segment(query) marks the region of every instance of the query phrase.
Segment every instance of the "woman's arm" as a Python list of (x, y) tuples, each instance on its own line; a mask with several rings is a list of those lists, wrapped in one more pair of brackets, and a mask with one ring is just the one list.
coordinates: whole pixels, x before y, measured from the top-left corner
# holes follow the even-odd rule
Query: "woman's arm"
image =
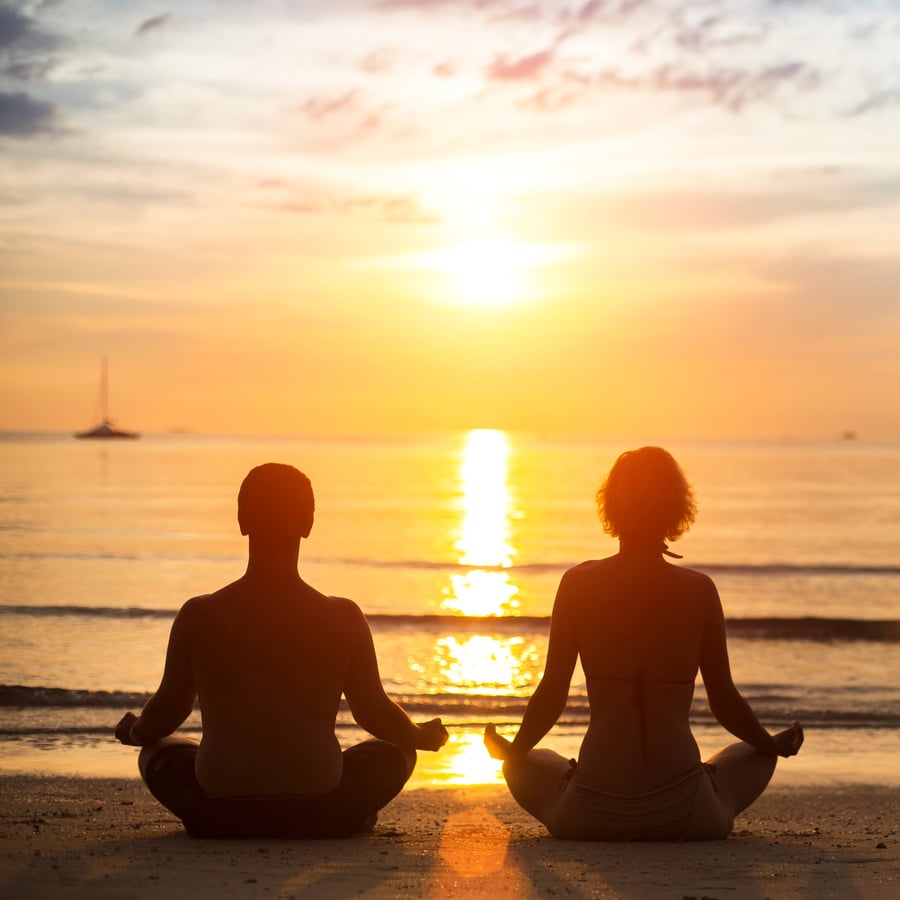
[(718, 593), (714, 589), (706, 622), (701, 650), (700, 669), (712, 714), (721, 725), (738, 738), (764, 753), (786, 755), (771, 734), (763, 727), (749, 704), (742, 696), (733, 682), (728, 655), (724, 615)]
[(519, 730), (512, 743), (512, 751), (518, 753), (527, 753), (538, 743), (556, 722), (567, 704), (570, 684), (578, 654), (577, 630), (574, 612), (575, 598), (571, 575), (567, 572), (561, 580), (552, 612), (546, 664), (544, 673), (538, 686), (529, 701)]

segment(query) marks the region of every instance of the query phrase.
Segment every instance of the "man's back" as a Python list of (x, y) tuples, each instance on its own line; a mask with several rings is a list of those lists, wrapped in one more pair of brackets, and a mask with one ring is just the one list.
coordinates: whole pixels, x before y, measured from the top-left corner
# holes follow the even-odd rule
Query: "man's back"
[[(270, 462), (250, 470), (238, 493), (238, 525), (248, 540), (248, 566), (244, 577), (213, 594), (192, 599), (183, 606), (172, 626), (162, 681), (138, 716), (126, 712), (116, 727), (117, 740), (142, 747), (139, 762), (142, 777), (159, 801), (181, 819), (189, 833), (206, 837), (277, 837), (346, 836), (371, 828), (376, 812), (400, 792), (413, 770), (417, 749), (438, 750), (449, 738), (439, 718), (418, 725), (384, 692), (371, 633), (361, 610), (350, 600), (326, 597), (308, 586), (298, 575), (300, 541), (308, 537), (314, 520), (314, 499), (309, 479), (292, 466)], [(342, 750), (334, 730), (342, 693), (357, 724), (374, 737)], [(198, 696), (203, 716), (202, 742), (173, 734), (191, 713)]]
[(341, 774), (341, 753), (333, 726), (363, 619), (352, 601), (326, 597), (299, 580), (277, 591), (246, 576), (214, 594), (190, 600), (179, 615), (203, 715), (203, 738), (196, 762), (198, 781), (211, 796), (321, 794), (336, 786)]

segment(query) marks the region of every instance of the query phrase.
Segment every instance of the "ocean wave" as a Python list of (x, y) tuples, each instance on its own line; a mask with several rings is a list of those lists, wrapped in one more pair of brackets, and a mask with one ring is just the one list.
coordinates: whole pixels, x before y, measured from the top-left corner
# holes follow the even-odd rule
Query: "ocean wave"
[(150, 696), (150, 692), (131, 691), (71, 689), (67, 688), (2, 684), (0, 688), (0, 708), (141, 708)]
[[(866, 619), (804, 616), (800, 617), (729, 617), (726, 621), (729, 636), (753, 640), (848, 641), (865, 641), (887, 643), (900, 643), (900, 619)], [(412, 630), (428, 633), (455, 633), (486, 630), (499, 634), (548, 634), (549, 616), (475, 616), (432, 614), (388, 614), (374, 613), (366, 616), (374, 631)], [(69, 605), (20, 605), (0, 605), (0, 615), (14, 615), (43, 618), (79, 617), (117, 619), (173, 619), (176, 610), (135, 607), (108, 607)]]
[[(0, 737), (23, 734), (64, 733), (79, 734), (108, 733), (110, 725), (98, 722), (94, 712), (88, 722), (79, 710), (116, 710), (110, 716), (110, 722), (122, 711), (140, 709), (150, 696), (148, 692), (106, 690), (98, 691), (16, 685), (0, 685), (0, 707), (4, 712), (0, 728)], [(818, 693), (822, 700), (821, 706), (808, 696), (797, 697), (786, 686), (752, 685), (744, 688), (744, 694), (762, 720), (777, 722), (798, 719), (808, 726), (852, 728), (900, 728), (900, 697), (884, 701), (883, 688), (857, 686), (858, 690), (846, 691), (843, 687), (822, 688)], [(521, 722), (528, 699), (524, 696), (485, 694), (421, 694), (397, 693), (392, 695), (415, 720), (440, 716), (447, 725), (487, 723), (510, 724)], [(560, 727), (586, 727), (590, 711), (587, 696), (572, 695), (558, 723)], [(712, 723), (714, 719), (701, 690), (692, 705), (691, 720), (697, 723)], [(353, 725), (343, 701), (338, 725)], [(30, 710), (43, 710), (40, 716), (16, 717), (16, 710), (25, 713)], [(878, 703), (866, 701), (866, 696), (880, 696)]]
[[(354, 557), (324, 557), (306, 556), (305, 564), (395, 570), (430, 570), (455, 573), (474, 571), (502, 571), (512, 574), (560, 574), (583, 561), (577, 560), (550, 562), (527, 562), (510, 565), (471, 565), (452, 560), (434, 560), (410, 559), (390, 560)], [(765, 577), (782, 576), (877, 576), (900, 577), (900, 564), (878, 564), (791, 563), (774, 561), (766, 563), (691, 563), (689, 567), (712, 575), (737, 575)], [(0, 552), (0, 559), (36, 561), (61, 560), (144, 562), (184, 562), (197, 561), (230, 563), (244, 560), (243, 556), (237, 555), (206, 553), (180, 553), (176, 554), (131, 552), (117, 552), (31, 551)]]

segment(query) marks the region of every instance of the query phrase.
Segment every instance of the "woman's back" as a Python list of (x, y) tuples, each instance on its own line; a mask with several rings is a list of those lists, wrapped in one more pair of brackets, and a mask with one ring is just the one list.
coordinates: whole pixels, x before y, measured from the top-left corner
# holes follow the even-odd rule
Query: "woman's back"
[[(697, 510), (692, 490), (676, 461), (662, 448), (646, 447), (621, 454), (597, 493), (598, 510), (606, 532), (620, 540), (620, 553), (607, 559), (588, 562), (567, 571), (561, 580), (552, 615), (545, 671), (526, 708), (520, 728), (511, 743), (490, 724), (484, 732), (490, 754), (504, 761), (504, 775), (515, 799), (555, 836), (573, 839), (616, 840), (707, 840), (728, 835), (735, 816), (761, 794), (774, 771), (776, 755), (796, 755), (804, 739), (799, 722), (773, 736), (764, 728), (733, 683), (728, 657), (724, 616), (714, 583), (702, 573), (666, 563), (667, 540), (677, 540), (690, 526)], [(558, 753), (537, 746), (566, 708), (572, 676), (579, 657), (587, 680), (591, 717), (575, 769)], [(697, 671), (702, 672), (710, 708), (717, 721), (739, 739), (703, 763), (690, 729), (690, 711)]]
[(569, 572), (561, 587), (556, 613), (573, 631), (587, 684), (592, 719), (580, 751), (579, 772), (599, 785), (629, 793), (652, 788), (695, 766), (701, 757), (688, 725), (705, 624), (716, 595), (711, 581), (699, 573), (668, 564), (657, 555), (624, 550), (617, 556), (580, 565)]

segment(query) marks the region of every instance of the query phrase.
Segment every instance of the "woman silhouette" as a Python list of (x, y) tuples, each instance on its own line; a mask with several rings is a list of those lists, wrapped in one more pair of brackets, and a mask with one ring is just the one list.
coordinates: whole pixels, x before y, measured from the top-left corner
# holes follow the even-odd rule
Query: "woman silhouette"
[[(691, 488), (673, 457), (660, 447), (646, 447), (620, 455), (596, 496), (605, 531), (620, 540), (620, 551), (609, 558), (582, 563), (564, 573), (553, 607), (545, 673), (528, 704), (519, 731), (511, 742), (500, 736), (492, 724), (485, 729), (485, 743), (492, 756), (504, 760), (503, 773), (515, 800), (559, 838), (593, 840), (700, 840), (724, 838), (731, 832), (734, 818), (763, 792), (773, 773), (778, 756), (795, 756), (804, 740), (799, 723), (774, 735), (765, 730), (731, 680), (723, 611), (714, 582), (704, 574), (666, 562), (668, 540), (675, 540), (689, 528), (697, 512)], [(548, 749), (533, 749), (564, 710), (577, 657), (585, 674), (591, 717), (576, 763)], [(703, 763), (688, 718), (698, 669), (701, 674), (713, 716), (740, 741), (724, 748)]]

